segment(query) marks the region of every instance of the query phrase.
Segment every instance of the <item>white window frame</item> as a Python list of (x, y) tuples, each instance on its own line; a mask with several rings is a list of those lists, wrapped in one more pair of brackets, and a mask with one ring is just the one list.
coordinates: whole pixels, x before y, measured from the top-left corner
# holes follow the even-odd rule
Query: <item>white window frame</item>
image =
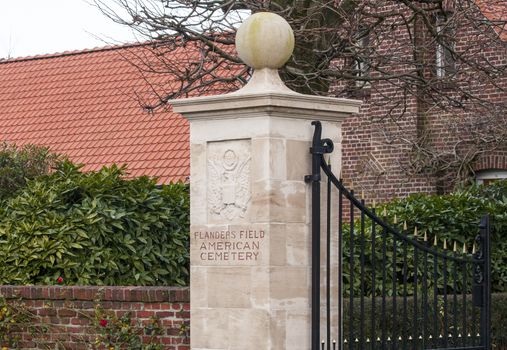
[[(368, 77), (370, 73), (370, 65), (365, 61), (358, 58), (354, 59), (353, 67), (356, 77)], [(357, 42), (357, 46), (361, 49), (366, 49), (369, 44), (369, 36), (365, 35)], [(356, 87), (365, 88), (369, 88), (372, 84), (368, 81), (360, 80), (356, 80), (355, 83)]]
[(496, 180), (507, 179), (507, 170), (495, 169), (489, 169), (491, 170), (486, 170), (478, 171), (476, 174), (476, 180), (477, 184), (481, 185), (484, 184), (485, 179), (486, 180)]
[[(436, 73), (437, 77), (441, 78), (445, 76), (445, 59), (444, 46), (437, 41), (436, 46)], [(443, 18), (441, 15), (437, 15), (436, 18), (436, 32), (440, 34), (443, 29)]]
[[(437, 41), (436, 44), (436, 54), (435, 58), (436, 70), (436, 75), (439, 79), (445, 77), (450, 66), (447, 65), (446, 56), (446, 48), (441, 43)], [(438, 34), (442, 33), (446, 28), (446, 20), (445, 16), (440, 14), (435, 16), (435, 29)], [(453, 69), (455, 69), (454, 57), (452, 60)], [(454, 46), (455, 44), (445, 43), (450, 46)]]

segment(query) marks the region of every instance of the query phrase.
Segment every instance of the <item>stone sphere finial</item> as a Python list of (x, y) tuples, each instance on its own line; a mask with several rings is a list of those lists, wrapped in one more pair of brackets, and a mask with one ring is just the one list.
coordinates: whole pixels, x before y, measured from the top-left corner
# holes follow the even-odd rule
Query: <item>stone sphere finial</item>
[(236, 48), (240, 58), (249, 66), (255, 69), (262, 69), (264, 68), (277, 69), (283, 66), (291, 56), (294, 48), (294, 34), (290, 26), (285, 19), (276, 14), (267, 12), (260, 12), (254, 14), (245, 20), (238, 30), (236, 36)]

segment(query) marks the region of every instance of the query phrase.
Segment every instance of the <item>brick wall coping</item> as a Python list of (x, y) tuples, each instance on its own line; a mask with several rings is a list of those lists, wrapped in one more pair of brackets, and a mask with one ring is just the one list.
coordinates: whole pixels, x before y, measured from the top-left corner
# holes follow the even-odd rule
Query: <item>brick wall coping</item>
[(132, 286), (32, 286), (22, 286), (0, 285), (0, 295), (8, 299), (18, 299), (16, 298), (35, 300), (83, 300), (87, 301), (96, 300), (98, 295), (102, 294), (100, 300), (105, 301), (130, 302), (166, 302), (170, 303), (179, 302), (190, 302), (190, 292), (188, 287), (154, 287)]

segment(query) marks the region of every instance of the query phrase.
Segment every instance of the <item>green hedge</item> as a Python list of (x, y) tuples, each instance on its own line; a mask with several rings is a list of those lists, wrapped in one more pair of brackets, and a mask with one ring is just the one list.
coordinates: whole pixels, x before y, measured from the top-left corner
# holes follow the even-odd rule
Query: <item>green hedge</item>
[(48, 148), (31, 145), (26, 145), (19, 147), (11, 144), (3, 143), (0, 146), (0, 201), (10, 197), (16, 194), (18, 190), (25, 187), (28, 181), (42, 175), (48, 174), (50, 170), (56, 163), (59, 157), (49, 152)]
[[(411, 333), (407, 335), (413, 336), (414, 329), (418, 335), (422, 334), (423, 320), (421, 295), (419, 294), (417, 314), (414, 326), (414, 301), (412, 297), (407, 298), (407, 310), (405, 314), (402, 299), (398, 298), (395, 311), (392, 298), (386, 298), (385, 309), (385, 318), (382, 318), (382, 298), (375, 298), (375, 315), (374, 319), (375, 333), (375, 338), (382, 336), (382, 327), (385, 327), (386, 336), (393, 338), (393, 330), (396, 330), (396, 337), (403, 335), (404, 330)], [(364, 298), (364, 313), (361, 314), (360, 298), (354, 298), (353, 304), (352, 323), (350, 319), (350, 299), (344, 298), (344, 336), (349, 342), (351, 329), (354, 338), (359, 338), (361, 326), (361, 315), (364, 317), (364, 337), (371, 339), (373, 334), (371, 320), (373, 315), (372, 298)], [(503, 347), (507, 346), (507, 302), (507, 293), (492, 294), (492, 331), (493, 345), (497, 347)], [(480, 308), (472, 308), (471, 296), (467, 295), (466, 299), (467, 307), (467, 333), (472, 333), (472, 309), (475, 309), (475, 331), (479, 331), (479, 316)], [(439, 335), (443, 333), (443, 296), (438, 296), (437, 301), (437, 331)], [(433, 299), (430, 294), (427, 307), (428, 331), (434, 338), (433, 322), (434, 312)], [(459, 295), (457, 307), (458, 313), (457, 324), (458, 334), (463, 333), (461, 310), (463, 299)], [(453, 297), (448, 297), (449, 326), (448, 330), (452, 331), (453, 323)], [(397, 315), (395, 323), (393, 314)]]
[(187, 185), (179, 184), (158, 187), (153, 179), (142, 177), (129, 180), (124, 179), (125, 169), (116, 166), (106, 167), (97, 172), (81, 172), (79, 167), (67, 161), (59, 164), (55, 172), (28, 182), (27, 186), (15, 196), (5, 201), (0, 209), (0, 284), (55, 284), (60, 276), (64, 284), (97, 285), (181, 285), (188, 283), (189, 245), (189, 198)]
[[(413, 238), (414, 227), (418, 229), (417, 239), (422, 243), (425, 232), (428, 238), (427, 244), (432, 246), (436, 235), (437, 239), (437, 249), (443, 252), (443, 242), (447, 242), (447, 254), (453, 255), (454, 242), (457, 242), (458, 251), (456, 255), (461, 256), (462, 247), (465, 242), (470, 256), (474, 240), (479, 231), (479, 223), (482, 216), (489, 213), (491, 217), (492, 287), (494, 292), (507, 292), (507, 217), (507, 180), (486, 187), (476, 186), (443, 196), (418, 194), (384, 204), (377, 208), (377, 213), (382, 216), (385, 212), (385, 220), (404, 234)], [(415, 273), (414, 247), (407, 244), (407, 267), (404, 266), (403, 253), (404, 245), (397, 239), (396, 266), (393, 266), (393, 243), (392, 234), (388, 233), (386, 241), (386, 260), (384, 265), (382, 249), (383, 237), (380, 228), (377, 224), (374, 238), (376, 251), (372, 251), (372, 221), (365, 218), (364, 239), (360, 232), (360, 220), (355, 220), (354, 227), (352, 260), (354, 276), (353, 295), (361, 295), (361, 285), (358, 277), (361, 272), (361, 260), (364, 261), (365, 280), (363, 286), (364, 295), (381, 295), (382, 274), (386, 273), (387, 295), (393, 295), (392, 281), (396, 279), (398, 287), (404, 280), (404, 269), (408, 271), (408, 295), (412, 295), (414, 286), (411, 282)], [(350, 225), (344, 225), (344, 239), (343, 243), (344, 261), (344, 282), (347, 286), (344, 295), (350, 294), (350, 263), (351, 259), (350, 238)], [(449, 293), (455, 289), (461, 294), (462, 288), (462, 268), (458, 266), (456, 287), (454, 284), (453, 265), (448, 262), (447, 269), (449, 278), (445, 287)], [(434, 288), (432, 255), (428, 255), (427, 287)], [(436, 281), (439, 293), (444, 291), (443, 266), (440, 260), (438, 265), (439, 277)], [(417, 272), (419, 285), (424, 277), (423, 255), (420, 251)], [(468, 269), (467, 293), (470, 292), (471, 278), (471, 268)], [(405, 292), (399, 287), (396, 291), (399, 296)], [(373, 291), (372, 277), (375, 274), (375, 291)], [(360, 248), (364, 240), (364, 256)], [(407, 222), (407, 230), (403, 226), (403, 222)]]
[(408, 227), (407, 232), (411, 234), (416, 226), (420, 232), (426, 231), (429, 237), (431, 243), (436, 235), (441, 248), (445, 239), (451, 249), (455, 240), (461, 248), (465, 242), (470, 249), (477, 234), (480, 220), (485, 214), (489, 214), (491, 219), (491, 241), (492, 273), (492, 284), (494, 292), (507, 292), (507, 286), (507, 228), (507, 179), (485, 186), (472, 186), (447, 195), (433, 195), (415, 194), (403, 199), (395, 200), (380, 207), (378, 212), (382, 213), (385, 206), (387, 213), (387, 220), (393, 224), (395, 215), (398, 220), (398, 229), (403, 230), (402, 223), (407, 221)]

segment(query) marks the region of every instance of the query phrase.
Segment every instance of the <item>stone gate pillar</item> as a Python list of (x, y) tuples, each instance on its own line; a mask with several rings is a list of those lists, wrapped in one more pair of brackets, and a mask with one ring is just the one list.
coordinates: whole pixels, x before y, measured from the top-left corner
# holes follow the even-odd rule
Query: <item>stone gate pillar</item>
[(332, 138), (336, 146), (333, 163), (339, 166), (341, 125), (343, 118), (358, 111), (359, 101), (303, 95), (289, 90), (281, 81), (277, 71), (290, 57), (295, 44), (291, 27), (279, 16), (269, 13), (257, 13), (246, 20), (238, 31), (236, 45), (240, 57), (255, 70), (250, 82), (240, 91), (226, 95), (173, 100), (174, 111), (180, 113), (190, 121), (191, 173), (190, 177), (191, 205), (191, 349), (253, 350), (274, 349), (308, 350), (310, 346), (310, 261), (311, 257), (309, 187), (304, 181), (304, 176), (311, 173), (309, 147), (313, 132), (312, 119), (324, 122), (325, 137)]

